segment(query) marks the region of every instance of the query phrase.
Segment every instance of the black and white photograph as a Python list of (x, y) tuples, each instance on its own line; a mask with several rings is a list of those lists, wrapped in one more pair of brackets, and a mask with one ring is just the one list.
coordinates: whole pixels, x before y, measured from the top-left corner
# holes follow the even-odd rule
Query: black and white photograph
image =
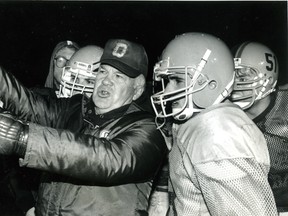
[(91, 1), (0, 1), (0, 216), (89, 216), (182, 216), (194, 215), (229, 216), (288, 216), (288, 6), (287, 1)]

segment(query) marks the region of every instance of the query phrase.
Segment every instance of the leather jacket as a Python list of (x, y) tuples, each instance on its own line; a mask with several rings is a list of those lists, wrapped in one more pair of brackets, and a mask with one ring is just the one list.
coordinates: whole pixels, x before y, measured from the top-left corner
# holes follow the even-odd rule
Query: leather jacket
[[(59, 99), (34, 93), (26, 88), (17, 81), (13, 75), (0, 68), (0, 96), (5, 108), (23, 120), (29, 122), (29, 135), (26, 153), (24, 159), (20, 159), (20, 165), (44, 171), (39, 189), (36, 207), (36, 215), (82, 215), (126, 215), (147, 215), (148, 201), (151, 190), (151, 184), (160, 167), (166, 152), (166, 146), (162, 135), (156, 128), (153, 115), (141, 110), (139, 106), (133, 103), (127, 106), (124, 110), (120, 108), (116, 113), (108, 113), (98, 117), (94, 112), (92, 100), (86, 98), (82, 95)], [(108, 118), (100, 125), (96, 124), (101, 118)]]

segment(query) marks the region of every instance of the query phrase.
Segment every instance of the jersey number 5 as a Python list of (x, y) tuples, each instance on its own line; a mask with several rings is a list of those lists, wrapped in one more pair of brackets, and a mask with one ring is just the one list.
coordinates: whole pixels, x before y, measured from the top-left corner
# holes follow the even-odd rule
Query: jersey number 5
[(266, 62), (269, 64), (266, 66), (266, 68), (268, 71), (272, 71), (276, 72), (277, 67), (277, 63), (275, 55), (273, 55), (270, 53), (265, 53)]

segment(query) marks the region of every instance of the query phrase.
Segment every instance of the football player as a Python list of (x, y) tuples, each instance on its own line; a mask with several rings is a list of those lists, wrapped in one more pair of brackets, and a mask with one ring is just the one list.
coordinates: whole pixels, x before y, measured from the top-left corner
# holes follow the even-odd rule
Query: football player
[[(232, 90), (234, 81), (234, 66), (233, 57), (226, 44), (216, 37), (205, 33), (192, 32), (177, 36), (167, 45), (154, 69), (154, 79), (162, 82), (163, 90), (151, 96), (154, 109), (156, 114), (156, 122), (163, 122), (157, 120), (169, 117), (175, 118), (172, 129), (173, 143), (169, 156), (169, 168), (170, 182), (169, 189), (172, 194), (169, 215), (277, 215), (273, 194), (268, 182), (268, 174), (270, 163), (268, 151), (264, 136), (250, 118), (236, 105), (227, 100)], [(163, 124), (158, 123), (160, 128)]]
[(279, 67), (276, 55), (271, 49), (262, 43), (252, 41), (248, 41), (241, 44), (238, 48), (235, 55), (235, 67), (236, 75), (234, 89), (231, 96), (233, 102), (239, 105), (256, 124), (263, 133), (266, 139), (270, 156), (271, 163), (271, 167), (268, 175), (270, 184), (275, 197), (277, 208), (279, 212), (288, 212), (288, 160), (287, 156), (288, 146), (288, 123), (287, 121), (288, 117), (287, 112), (288, 106), (287, 102), (288, 98), (288, 88), (284, 86), (278, 87), (276, 86), (278, 78)]
[(98, 70), (100, 64), (99, 62), (101, 57), (103, 53), (103, 48), (95, 45), (88, 45), (83, 47), (76, 51), (63, 69), (58, 97), (70, 97), (76, 94), (85, 94), (88, 98), (92, 95), (94, 87), (96, 74)]

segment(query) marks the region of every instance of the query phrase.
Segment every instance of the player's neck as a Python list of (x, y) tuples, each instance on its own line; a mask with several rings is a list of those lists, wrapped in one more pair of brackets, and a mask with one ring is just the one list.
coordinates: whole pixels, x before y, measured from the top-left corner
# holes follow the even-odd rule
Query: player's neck
[(252, 119), (253, 119), (260, 115), (269, 105), (271, 101), (271, 98), (269, 94), (268, 96), (260, 100), (254, 102), (253, 106), (245, 111), (248, 116)]

